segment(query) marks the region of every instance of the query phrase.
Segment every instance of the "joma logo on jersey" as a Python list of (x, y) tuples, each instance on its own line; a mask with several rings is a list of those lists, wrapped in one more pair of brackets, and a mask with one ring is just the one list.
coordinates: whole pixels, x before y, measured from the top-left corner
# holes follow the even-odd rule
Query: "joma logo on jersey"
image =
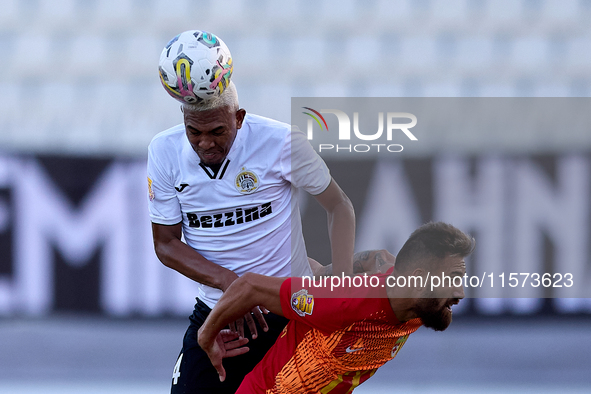
[(210, 215), (202, 215), (200, 216), (196, 213), (187, 213), (187, 217), (190, 227), (199, 228), (216, 228), (237, 225), (257, 220), (272, 213), (272, 209), (271, 202), (250, 208), (237, 208), (236, 210)]

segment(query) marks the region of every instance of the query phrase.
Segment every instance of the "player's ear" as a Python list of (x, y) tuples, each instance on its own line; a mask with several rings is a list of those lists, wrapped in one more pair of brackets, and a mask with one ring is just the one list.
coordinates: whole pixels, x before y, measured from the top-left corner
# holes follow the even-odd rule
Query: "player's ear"
[[(416, 268), (416, 270), (415, 268), (410, 276), (419, 277), (423, 278), (423, 280), (426, 280), (427, 271), (422, 268)], [(423, 292), (422, 282), (421, 280), (420, 284), (415, 286), (413, 290), (413, 292), (420, 294)]]
[(414, 276), (422, 276), (426, 275), (426, 272), (421, 268), (416, 268), (412, 273), (411, 275)]
[(246, 112), (244, 109), (240, 108), (240, 109), (236, 111), (236, 128), (239, 129), (243, 126), (242, 125)]

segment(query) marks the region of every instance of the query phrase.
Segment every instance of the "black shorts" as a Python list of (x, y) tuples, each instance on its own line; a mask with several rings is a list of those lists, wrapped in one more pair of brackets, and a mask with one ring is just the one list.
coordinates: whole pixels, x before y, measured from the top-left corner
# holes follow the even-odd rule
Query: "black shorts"
[(245, 354), (238, 356), (224, 359), (223, 364), (226, 371), (226, 379), (223, 383), (219, 381), (218, 373), (212, 365), (207, 355), (200, 347), (197, 342), (197, 332), (209, 314), (211, 309), (198, 298), (194, 311), (190, 318), (190, 324), (185, 334), (181, 351), (174, 368), (172, 381), (171, 394), (186, 394), (207, 393), (216, 394), (235, 393), (243, 379), (264, 356), (267, 351), (274, 343), (288, 321), (283, 317), (270, 313), (264, 316), (269, 327), (269, 332), (264, 332), (257, 323), (258, 338), (254, 340), (250, 339), (250, 334), (247, 327), (245, 327), (245, 336), (249, 338), (248, 346), (250, 350)]

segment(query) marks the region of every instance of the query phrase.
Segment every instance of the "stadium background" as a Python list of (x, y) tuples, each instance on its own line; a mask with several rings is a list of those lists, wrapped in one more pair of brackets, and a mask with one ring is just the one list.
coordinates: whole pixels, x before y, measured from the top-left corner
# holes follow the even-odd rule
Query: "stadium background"
[[(195, 292), (193, 284), (161, 266), (153, 255), (146, 206), (145, 161), (147, 144), (156, 133), (181, 121), (178, 105), (162, 90), (156, 73), (159, 54), (166, 41), (185, 29), (204, 29), (219, 35), (230, 48), (235, 62), (234, 80), (238, 87), (242, 106), (250, 112), (290, 122), (291, 97), (589, 97), (591, 93), (591, 2), (582, 0), (322, 1), (315, 2), (225, 1), (221, 2), (110, 0), (0, 0), (0, 52), (0, 247), (0, 393), (59, 392), (165, 392)], [(478, 391), (589, 391), (589, 357), (591, 303), (583, 299), (563, 308), (545, 300), (480, 307), (470, 302), (444, 335), (421, 330), (398, 357), (357, 391), (378, 392), (394, 385), (407, 392)], [(590, 140), (560, 129), (561, 145), (540, 129), (540, 135), (511, 151), (511, 135), (499, 135), (508, 148), (496, 152), (507, 166), (514, 158), (549, 182), (550, 219), (533, 224), (541, 250), (535, 250), (541, 267), (571, 245), (569, 233), (577, 235), (585, 248), (576, 258), (587, 281), (589, 273), (589, 199), (579, 214), (568, 209), (573, 193), (588, 195)], [(352, 167), (328, 158), (334, 175), (356, 202), (360, 232), (372, 213), (366, 209), (369, 197), (358, 192), (372, 182), (385, 185), (401, 176), (417, 189), (434, 187), (426, 180), (443, 163), (479, 177), (490, 159), (485, 135), (464, 136), (477, 149), (449, 160), (435, 147), (416, 157), (390, 163), (362, 163)], [(305, 203), (304, 224), (311, 256), (326, 259), (325, 238), (316, 236), (315, 203)], [(486, 229), (486, 214), (473, 221), (459, 212), (447, 212), (445, 218), (480, 235)], [(431, 220), (436, 202), (417, 192), (421, 220)], [(385, 246), (393, 250), (400, 246), (400, 234), (382, 235)], [(580, 172), (573, 189), (562, 184), (564, 166), (569, 174)], [(471, 204), (475, 216), (486, 205)], [(371, 242), (360, 233), (358, 242)]]

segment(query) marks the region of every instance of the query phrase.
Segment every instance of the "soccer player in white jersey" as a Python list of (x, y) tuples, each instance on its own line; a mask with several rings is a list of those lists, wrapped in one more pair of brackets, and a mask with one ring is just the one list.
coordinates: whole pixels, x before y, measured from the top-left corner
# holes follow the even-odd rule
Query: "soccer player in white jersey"
[[(221, 382), (206, 353), (197, 344), (197, 332), (216, 302), (233, 281), (248, 272), (278, 277), (312, 275), (303, 239), (295, 188), (302, 188), (315, 197), (327, 213), (334, 274), (352, 274), (355, 217), (352, 205), (347, 197), (330, 175), (327, 167), (308, 142), (304, 134), (283, 123), (247, 113), (239, 107), (235, 86), (230, 82), (220, 95), (208, 100), (182, 106), (184, 123), (157, 134), (150, 144), (148, 163), (149, 205), (156, 254), (162, 263), (199, 283), (200, 287), (196, 305), (183, 341), (183, 346), (174, 368), (171, 393), (232, 393), (273, 344), (287, 322), (283, 317), (271, 314), (262, 315), (258, 307), (244, 317), (252, 337), (249, 353), (228, 359), (226, 367), (231, 373), (225, 382)], [(234, 328), (244, 336), (243, 321), (236, 321)]]

